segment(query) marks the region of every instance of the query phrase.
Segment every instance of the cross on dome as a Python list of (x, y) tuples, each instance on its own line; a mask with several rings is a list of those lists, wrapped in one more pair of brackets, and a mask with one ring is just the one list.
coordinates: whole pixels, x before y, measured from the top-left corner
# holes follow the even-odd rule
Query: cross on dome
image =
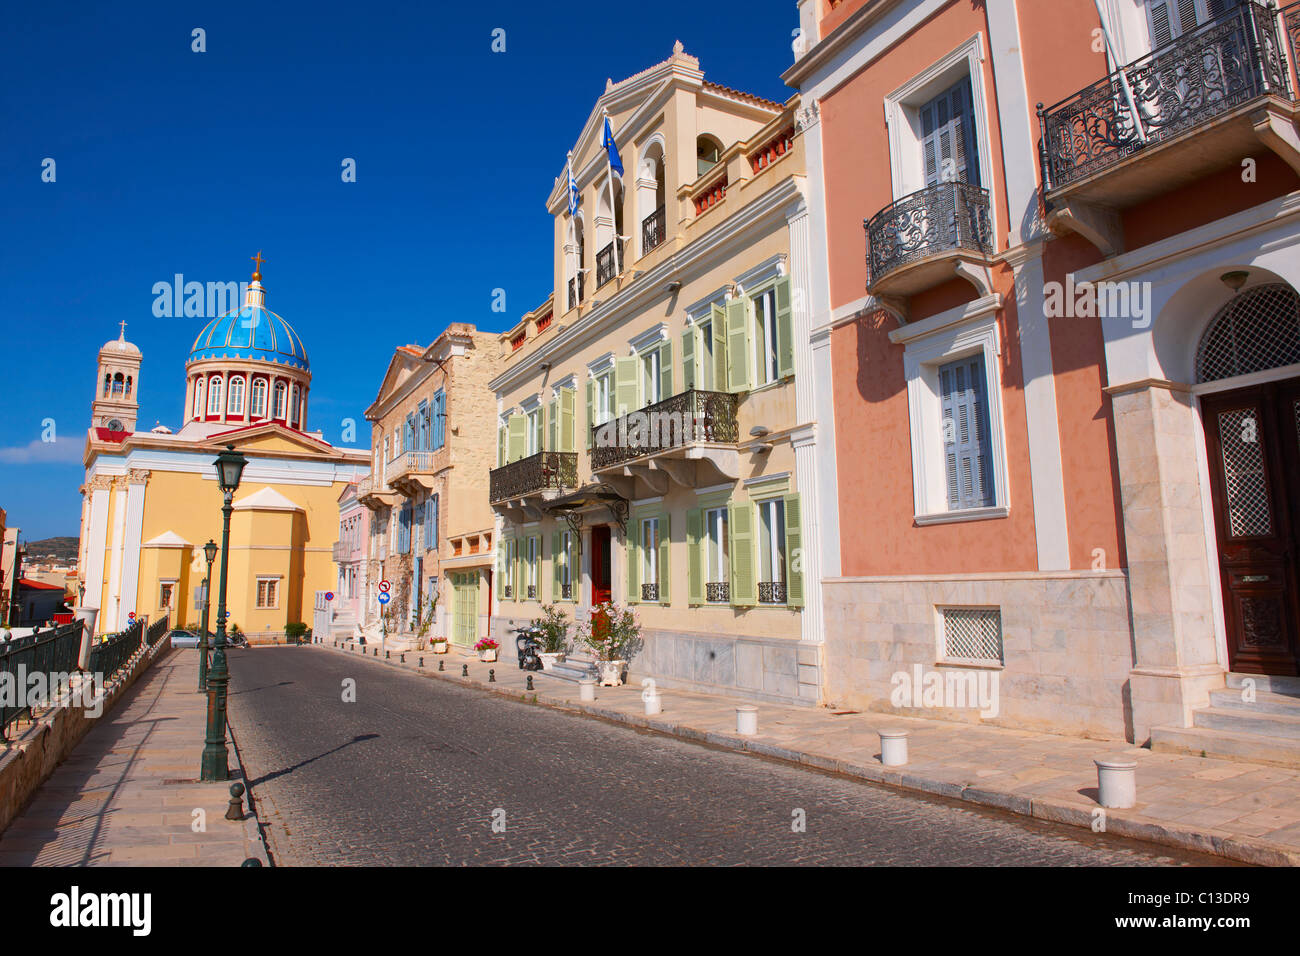
[(261, 251), (260, 248), (256, 256), (249, 258), (256, 263), (255, 269), (252, 275), (252, 279), (259, 282), (261, 278), (260, 268), (261, 264), (265, 261), (261, 255)]

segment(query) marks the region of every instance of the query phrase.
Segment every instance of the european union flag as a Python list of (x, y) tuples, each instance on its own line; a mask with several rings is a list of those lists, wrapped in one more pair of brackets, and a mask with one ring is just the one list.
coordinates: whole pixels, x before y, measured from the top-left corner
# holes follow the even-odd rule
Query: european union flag
[(610, 168), (615, 171), (621, 176), (625, 173), (615, 142), (610, 121), (607, 115), (604, 121), (604, 136), (602, 144), (607, 151)]

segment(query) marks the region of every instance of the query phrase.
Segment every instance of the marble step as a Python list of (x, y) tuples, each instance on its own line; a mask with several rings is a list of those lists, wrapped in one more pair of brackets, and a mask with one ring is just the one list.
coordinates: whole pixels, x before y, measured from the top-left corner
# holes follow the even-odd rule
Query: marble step
[(1292, 715), (1268, 713), (1253, 713), (1232, 709), (1221, 709), (1212, 707), (1193, 711), (1193, 727), (1254, 734), (1273, 739), (1289, 739), (1300, 740), (1300, 715)]
[(1231, 672), (1226, 675), (1226, 687), (1237, 689), (1241, 688), (1243, 680), (1248, 679), (1253, 681), (1256, 692), (1265, 692), (1300, 698), (1300, 677), (1267, 675), (1259, 675)]
[(1253, 714), (1274, 714), (1300, 717), (1300, 698), (1263, 691), (1256, 691), (1253, 701), (1243, 700), (1241, 689), (1227, 689), (1210, 692), (1210, 705), (1212, 709), (1240, 711)]
[(1152, 751), (1180, 753), (1300, 769), (1300, 738), (1272, 738), (1253, 733), (1196, 727), (1187, 728), (1153, 727), (1151, 733)]

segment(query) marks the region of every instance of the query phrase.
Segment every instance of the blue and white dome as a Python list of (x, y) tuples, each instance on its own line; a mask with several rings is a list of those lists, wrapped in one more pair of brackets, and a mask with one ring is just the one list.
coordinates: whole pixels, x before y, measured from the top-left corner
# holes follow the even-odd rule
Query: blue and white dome
[(254, 281), (249, 287), (247, 301), (239, 310), (220, 317), (209, 323), (196, 338), (186, 365), (203, 360), (242, 360), (261, 361), (306, 372), (311, 370), (302, 339), (283, 318), (264, 307), (264, 292), (259, 281)]

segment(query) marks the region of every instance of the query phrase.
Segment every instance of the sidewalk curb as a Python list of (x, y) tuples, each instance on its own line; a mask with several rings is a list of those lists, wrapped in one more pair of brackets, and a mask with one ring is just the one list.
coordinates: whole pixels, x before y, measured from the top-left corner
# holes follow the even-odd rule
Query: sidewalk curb
[(238, 766), (238, 781), (243, 783), (245, 790), (243, 797), (246, 807), (243, 820), (246, 858), (258, 858), (265, 868), (273, 865), (257, 811), (257, 803), (251, 782), (248, 777), (246, 766), (233, 728), (227, 720), (227, 732)]
[[(608, 722), (652, 731), (690, 741), (757, 755), (904, 790), (940, 796), (1050, 822), (1093, 831), (1096, 806), (1088, 807), (1047, 797), (1039, 797), (921, 775), (872, 763), (860, 764), (727, 733), (701, 729), (663, 719), (649, 718), (579, 701), (543, 699), (541, 691), (531, 692), (490, 684), (485, 681), (389, 659), (351, 652), (328, 641), (315, 645), (346, 657), (359, 657), (416, 674), (561, 711), (581, 714)], [(1105, 833), (1259, 866), (1300, 866), (1300, 850), (1291, 850), (1253, 838), (1236, 836), (1211, 828), (1190, 828), (1144, 819), (1133, 811), (1107, 810), (1102, 817)]]

